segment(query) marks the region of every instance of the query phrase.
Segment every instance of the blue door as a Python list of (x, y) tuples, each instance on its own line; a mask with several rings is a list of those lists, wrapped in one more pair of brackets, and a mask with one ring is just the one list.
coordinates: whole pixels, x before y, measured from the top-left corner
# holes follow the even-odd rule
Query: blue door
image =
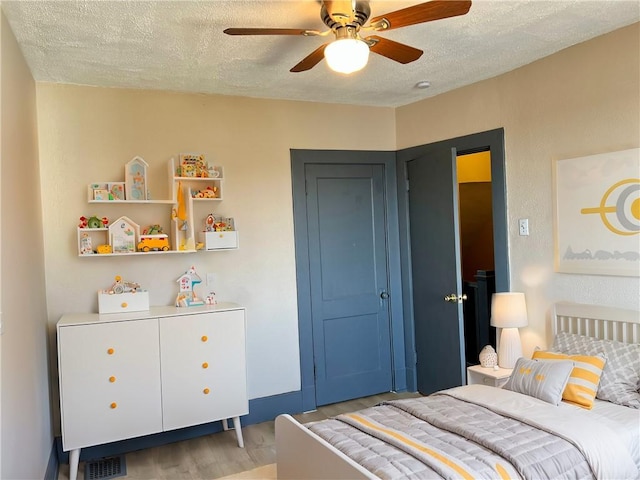
[(452, 148), (438, 148), (428, 153), (423, 157), (408, 162), (410, 235), (416, 358), (417, 386), (419, 393), (429, 394), (442, 389), (463, 385), (465, 377), (463, 311), (460, 297), (462, 293), (459, 228), (458, 193), (456, 174), (456, 150)]
[(392, 368), (391, 341), (388, 298), (388, 268), (386, 231), (384, 166), (376, 164), (309, 164), (305, 166), (307, 232), (309, 267), (309, 277), (316, 401), (319, 406), (392, 390)]

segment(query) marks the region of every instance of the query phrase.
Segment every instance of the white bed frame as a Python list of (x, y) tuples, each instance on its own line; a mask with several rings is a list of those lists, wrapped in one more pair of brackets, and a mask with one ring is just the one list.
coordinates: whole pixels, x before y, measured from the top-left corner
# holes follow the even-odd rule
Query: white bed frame
[(555, 305), (552, 323), (553, 336), (559, 332), (574, 333), (600, 339), (614, 340), (626, 343), (640, 343), (640, 311), (601, 306), (560, 302)]
[[(378, 478), (298, 422), (291, 415), (285, 414), (277, 417), (275, 423), (276, 437), (277, 475), (279, 479), (290, 480), (316, 479), (321, 480), (340, 479), (349, 480)], [(554, 305), (552, 313), (552, 330), (554, 335), (558, 332), (575, 333), (602, 339), (609, 339), (629, 343), (640, 343), (640, 312), (636, 311), (609, 307), (561, 302)]]

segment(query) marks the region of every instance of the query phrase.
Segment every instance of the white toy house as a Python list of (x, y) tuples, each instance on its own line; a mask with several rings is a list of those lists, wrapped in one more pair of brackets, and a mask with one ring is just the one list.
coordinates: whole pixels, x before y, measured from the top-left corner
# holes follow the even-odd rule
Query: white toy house
[(126, 200), (133, 201), (137, 201), (148, 200), (147, 185), (147, 173), (148, 165), (146, 161), (137, 155), (125, 165), (125, 180)]
[(109, 238), (113, 253), (131, 253), (135, 252), (140, 233), (139, 225), (134, 222), (126, 216), (122, 216), (109, 225)]
[(194, 265), (184, 274), (178, 278), (177, 282), (179, 285), (179, 293), (176, 299), (176, 307), (183, 307), (204, 305), (204, 301), (197, 297), (195, 290), (195, 286), (201, 283), (203, 279), (196, 273)]

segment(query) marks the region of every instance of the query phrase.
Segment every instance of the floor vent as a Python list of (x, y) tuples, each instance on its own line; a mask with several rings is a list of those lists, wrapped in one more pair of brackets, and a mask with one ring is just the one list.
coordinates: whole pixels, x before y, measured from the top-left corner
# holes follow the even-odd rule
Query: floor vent
[(124, 476), (126, 475), (126, 467), (125, 456), (120, 456), (108, 457), (96, 460), (87, 461), (85, 465), (85, 480), (106, 480)]

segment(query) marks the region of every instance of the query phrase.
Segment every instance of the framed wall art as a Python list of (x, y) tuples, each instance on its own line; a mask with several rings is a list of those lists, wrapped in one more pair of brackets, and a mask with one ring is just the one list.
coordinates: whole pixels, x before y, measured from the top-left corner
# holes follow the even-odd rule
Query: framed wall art
[(554, 166), (555, 208), (555, 266), (557, 272), (600, 275), (640, 276), (640, 148), (556, 161)]
[(109, 182), (108, 187), (110, 195), (110, 200), (118, 200), (122, 201), (125, 200), (125, 182)]

